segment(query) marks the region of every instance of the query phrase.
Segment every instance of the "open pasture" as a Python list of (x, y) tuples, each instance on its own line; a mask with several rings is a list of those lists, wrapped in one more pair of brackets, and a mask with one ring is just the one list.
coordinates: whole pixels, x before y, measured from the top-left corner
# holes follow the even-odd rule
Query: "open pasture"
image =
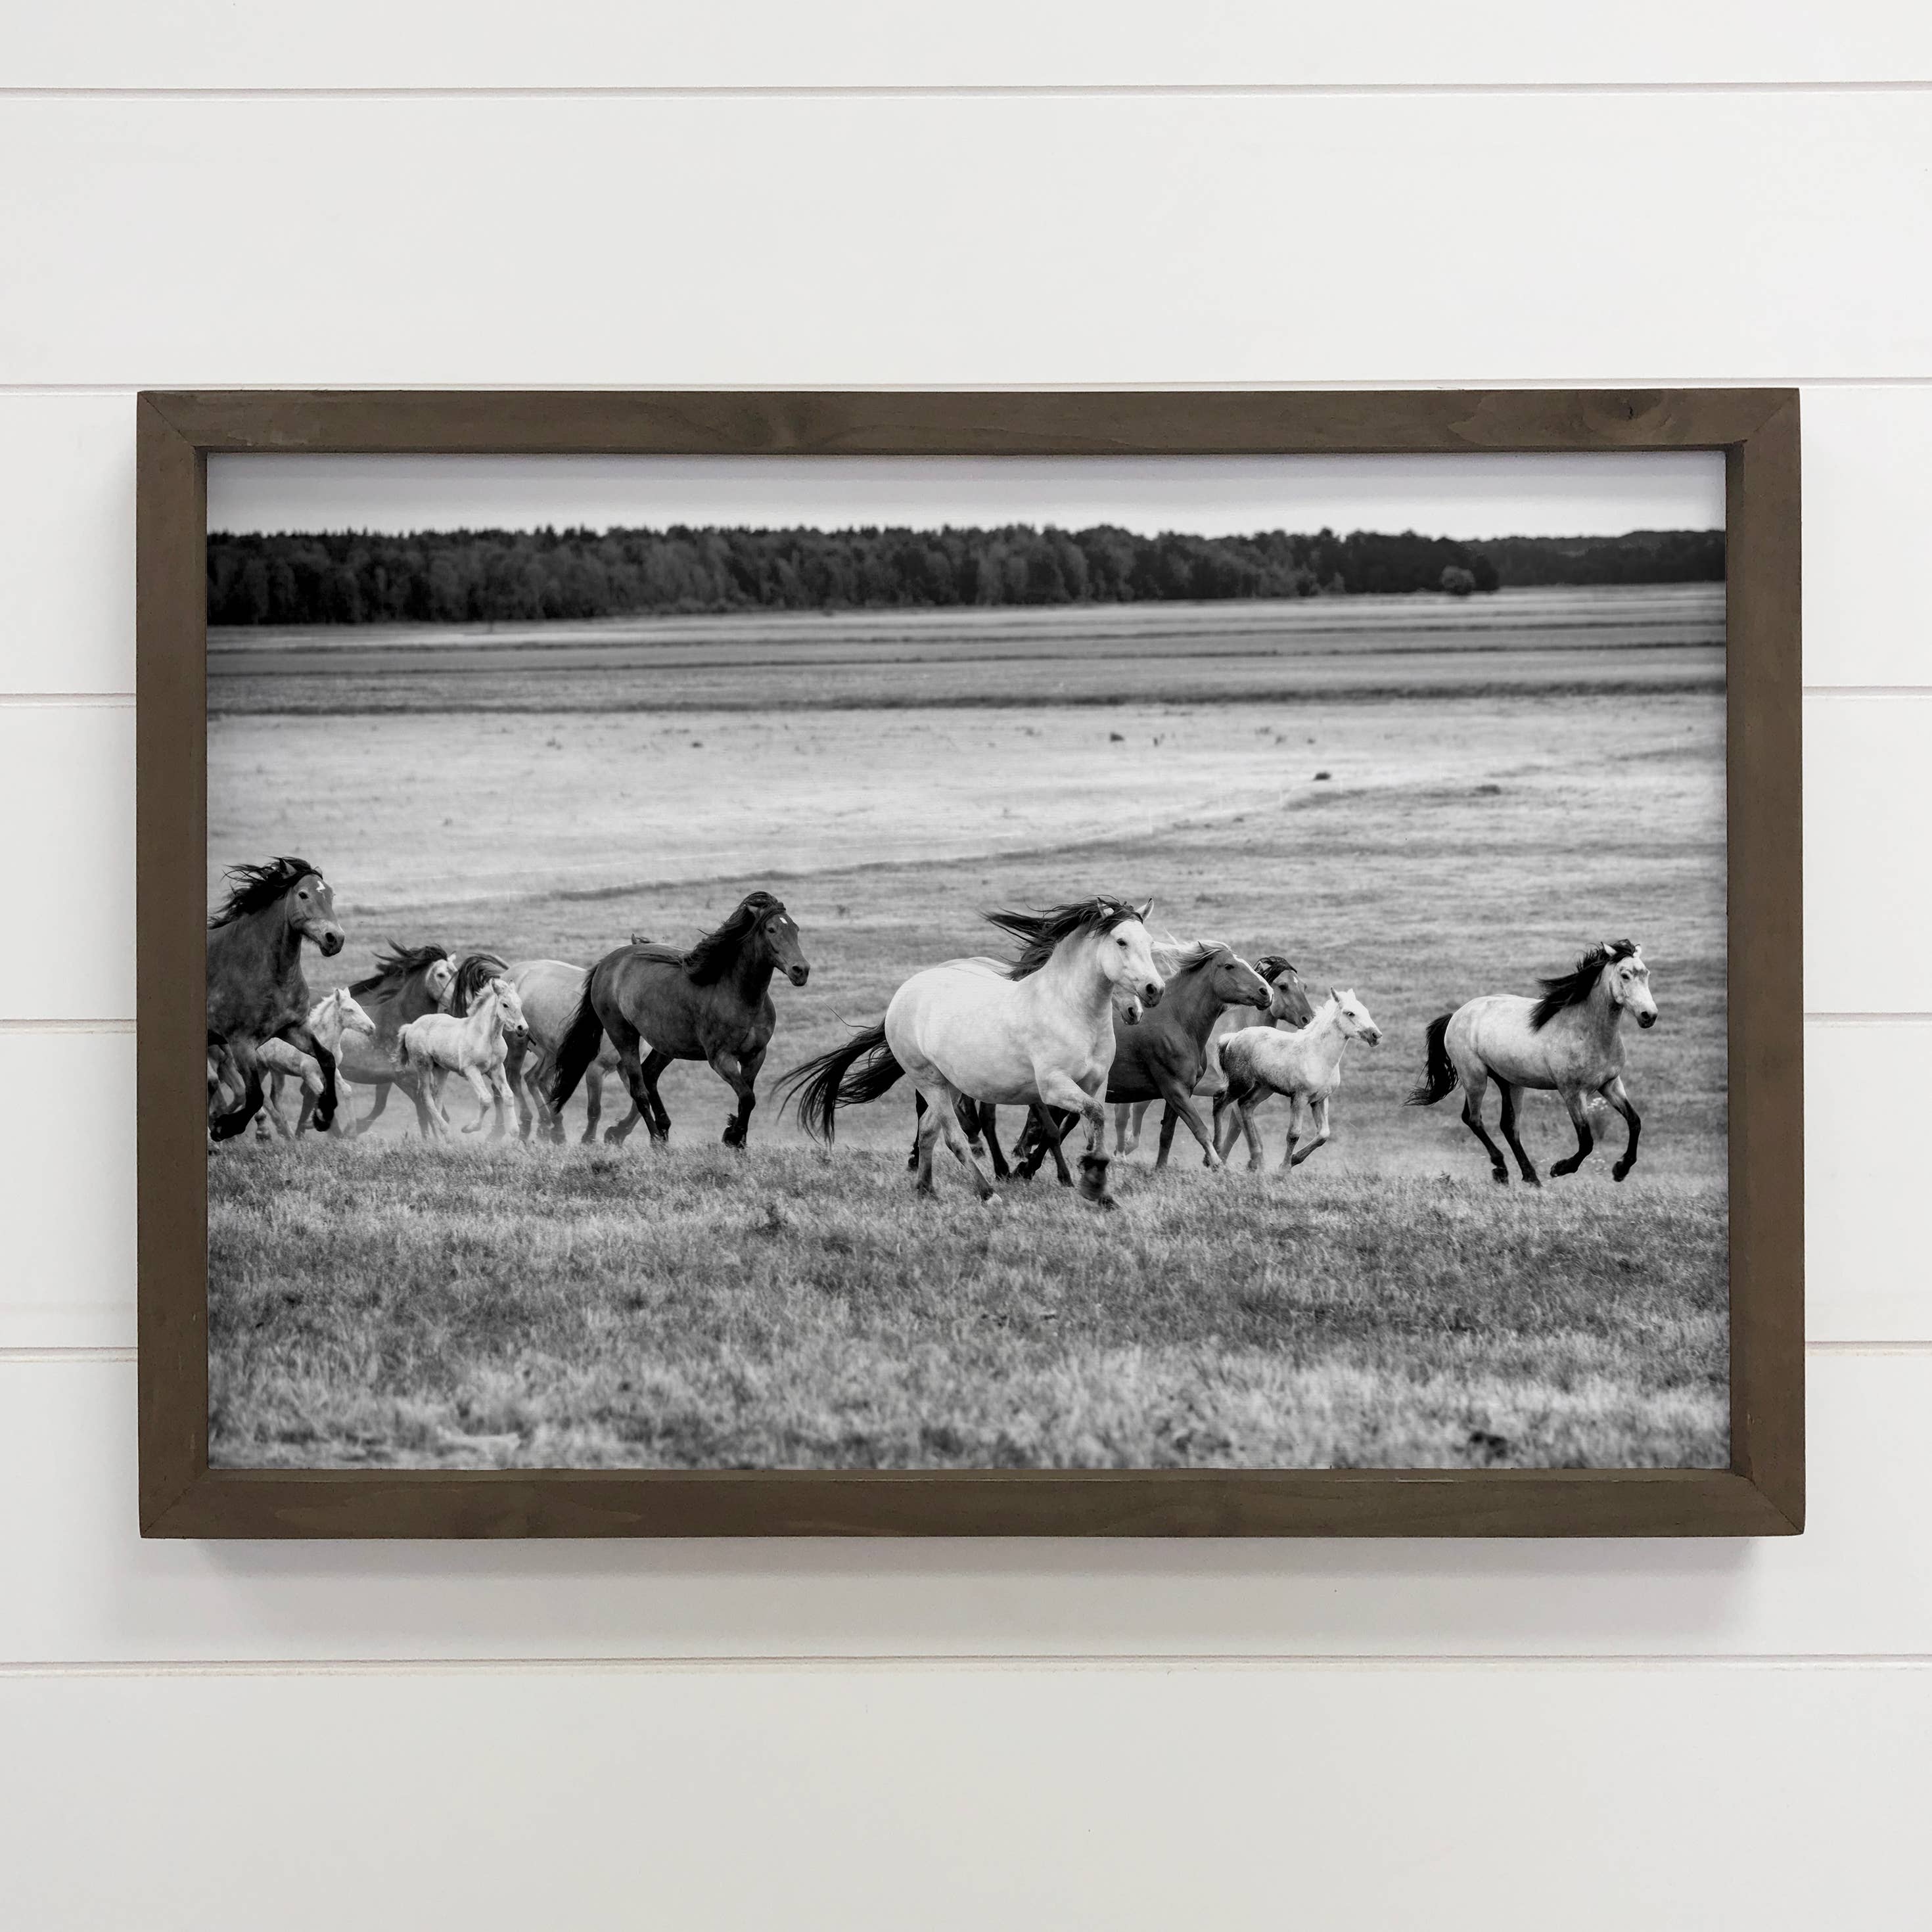
[[(1613, 622), (1618, 593), (1573, 593), (1597, 640), (1552, 623), (1519, 686), (1501, 689), (1473, 652), (1462, 683), (1344, 698), (1270, 658), (1270, 696), (1121, 698), (1114, 657), (1048, 614), (1022, 668), (1056, 700), (1035, 704), (980, 665), (974, 702), (794, 703), (723, 620), (704, 677), (741, 650), (730, 701), (679, 712), (683, 670), (666, 668), (668, 709), (593, 712), (526, 662), (440, 676), (455, 707), (356, 709), (371, 676), (401, 694), (422, 673), (345, 671), (344, 711), (253, 710), (211, 700), (210, 863), (296, 850), (325, 866), (350, 940), (340, 959), (308, 962), (316, 988), (360, 974), (386, 938), (590, 960), (634, 931), (686, 943), (760, 884), (786, 898), (814, 968), (807, 988), (774, 987), (780, 1020), (764, 1082), (874, 1018), (910, 970), (988, 944), (979, 910), (1111, 890), (1156, 898), (1155, 925), (1293, 957), (1311, 985), (1354, 987), (1384, 1032), (1380, 1048), (1349, 1048), (1332, 1144), (1292, 1176), (1205, 1175), (1184, 1138), (1159, 1178), (1146, 1150), (1115, 1169), (1123, 1212), (1102, 1221), (1047, 1182), (1011, 1188), (1005, 1216), (980, 1210), (943, 1163), (940, 1204), (915, 1210), (904, 1171), (910, 1095), (844, 1114), (829, 1154), (764, 1106), (742, 1161), (716, 1149), (730, 1096), (704, 1067), (667, 1074), (671, 1148), (419, 1148), (406, 1105), (358, 1144), (223, 1149), (210, 1162), (217, 1460), (736, 1462), (1722, 1461), (1725, 1441), (1723, 697), (1711, 679), (1714, 607), (1702, 590), (1695, 637), (1632, 645)], [(1630, 1042), (1630, 1087), (1646, 1123), (1642, 1163), (1621, 1188), (1609, 1180), (1619, 1126), (1575, 1180), (1501, 1190), (1454, 1109), (1405, 1110), (1430, 1018), (1479, 990), (1525, 990), (1600, 937), (1643, 943), (1663, 1017)], [(1524, 1139), (1542, 1167), (1571, 1139), (1554, 1098), (1530, 1098)], [(1411, 598), (1412, 628), (1508, 607)], [(1631, 593), (1633, 635), (1650, 638), (1655, 591)]]

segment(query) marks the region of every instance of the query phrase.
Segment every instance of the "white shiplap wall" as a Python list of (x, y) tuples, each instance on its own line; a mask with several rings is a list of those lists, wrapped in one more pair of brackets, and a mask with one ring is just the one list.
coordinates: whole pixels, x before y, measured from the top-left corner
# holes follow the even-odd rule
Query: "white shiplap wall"
[[(1932, 1708), (1932, 1330), (1917, 1134), (1932, 1073), (1932, 924), (1921, 855), (1932, 793), (1932, 680), (1921, 556), (1932, 499), (1932, 14), (1882, 4), (1634, 0), (1610, 16), (1510, 0), (1334, 7), (992, 1), (950, 14), (873, 0), (703, 8), (589, 0), (250, 8), (76, 0), (0, 26), (0, 1922), (25, 1928), (988, 1925), (1683, 1928), (1915, 1923)], [(1794, 381), (1804, 386), (1811, 1514), (1802, 1540), (1760, 1544), (220, 1545), (140, 1543), (133, 1494), (132, 388), (145, 385), (1462, 384)]]

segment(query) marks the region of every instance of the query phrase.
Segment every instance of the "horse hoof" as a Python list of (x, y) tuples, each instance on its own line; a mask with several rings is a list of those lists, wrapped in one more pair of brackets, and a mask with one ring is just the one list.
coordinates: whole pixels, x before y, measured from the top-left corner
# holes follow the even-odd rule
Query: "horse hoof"
[(1497, 1168), (1492, 1170), (1492, 1179), (1496, 1184), (1506, 1186), (1508, 1184), (1509, 1178), (1507, 1171), (1501, 1168)]
[(1614, 1166), (1612, 1170), (1613, 1180), (1620, 1183), (1624, 1180), (1630, 1170), (1628, 1166), (1621, 1162)]
[(990, 1190), (981, 1197), (981, 1205), (989, 1210), (999, 1210), (1003, 1208), (1004, 1204), (1002, 1198), (998, 1192)]
[(1542, 1184), (1539, 1178), (1533, 1172), (1524, 1173), (1522, 1177), (1524, 1184), (1530, 1186), (1540, 1188)]

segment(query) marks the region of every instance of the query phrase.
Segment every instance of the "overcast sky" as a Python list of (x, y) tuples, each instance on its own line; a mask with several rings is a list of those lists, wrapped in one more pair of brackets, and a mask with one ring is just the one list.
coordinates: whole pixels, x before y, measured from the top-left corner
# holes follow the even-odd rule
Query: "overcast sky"
[(862, 525), (1118, 524), (1143, 533), (1176, 530), (1214, 536), (1265, 530), (1405, 530), (1462, 538), (1511, 535), (1616, 534), (1636, 528), (1714, 529), (1724, 525), (1723, 460), (1717, 453), (1366, 457), (980, 459), (970, 458), (213, 456), (208, 462), (208, 528), (226, 532), (357, 529), (392, 532), (452, 527), (660, 527), (674, 524), (836, 528)]

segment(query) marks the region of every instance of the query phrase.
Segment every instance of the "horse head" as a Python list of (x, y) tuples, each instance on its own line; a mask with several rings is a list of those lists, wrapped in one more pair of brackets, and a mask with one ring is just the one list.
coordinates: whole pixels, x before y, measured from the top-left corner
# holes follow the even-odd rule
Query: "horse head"
[(1270, 1020), (1298, 1028), (1306, 1026), (1313, 1018), (1314, 1008), (1300, 973), (1284, 956), (1264, 955), (1256, 962), (1257, 968), (1270, 983), (1273, 995), (1268, 1010)]
[(332, 889), (318, 872), (309, 872), (296, 880), (287, 896), (290, 923), (299, 934), (311, 940), (325, 956), (333, 956), (341, 950), (346, 937), (342, 927), (335, 919)]
[(1152, 908), (1150, 900), (1138, 908), (1120, 904), (1102, 907), (1096, 938), (1096, 956), (1102, 973), (1118, 993), (1124, 992), (1149, 1009), (1159, 1005), (1165, 986), (1154, 958), (1152, 938), (1144, 922)]
[(1335, 1004), (1338, 1022), (1346, 1038), (1359, 1037), (1370, 1046), (1380, 1043), (1382, 1032), (1353, 990), (1330, 988), (1330, 998)]
[(1225, 1006), (1246, 1005), (1264, 1014), (1271, 1012), (1275, 991), (1257, 968), (1223, 946), (1211, 968), (1213, 995)]
[(498, 976), (489, 981), (488, 991), (494, 997), (505, 1039), (512, 1043), (520, 1043), (528, 1040), (530, 1028), (517, 989), (507, 978)]
[(1642, 958), (1641, 946), (1628, 940), (1616, 945), (1604, 941), (1603, 950), (1611, 955), (1603, 968), (1601, 978), (1612, 1006), (1628, 1010), (1635, 1016), (1640, 1028), (1647, 1029), (1654, 1025), (1659, 1015), (1649, 980), (1649, 968)]
[(775, 970), (782, 971), (793, 986), (801, 988), (807, 983), (811, 968), (803, 954), (798, 926), (782, 902), (770, 895), (760, 895), (770, 902), (758, 915), (756, 928), (758, 940)]
[(331, 996), (335, 1008), (335, 1021), (340, 1034), (373, 1036), (376, 1030), (376, 1022), (346, 987), (339, 988)]

